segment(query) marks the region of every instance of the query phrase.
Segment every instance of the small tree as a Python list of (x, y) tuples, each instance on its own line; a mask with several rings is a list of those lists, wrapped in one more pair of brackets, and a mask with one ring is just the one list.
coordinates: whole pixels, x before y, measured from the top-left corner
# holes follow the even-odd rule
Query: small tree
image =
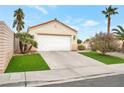
[(16, 32), (15, 37), (19, 39), (20, 50), (22, 54), (23, 53), (24, 54), (30, 51), (32, 47), (36, 47), (37, 49), (37, 43), (34, 39), (34, 36), (31, 35), (25, 32), (21, 32), (23, 33), (17, 33)]
[(105, 53), (112, 50), (113, 49), (115, 49), (117, 43), (116, 42), (115, 37), (111, 34), (103, 33), (101, 32), (97, 34), (96, 33), (95, 38), (94, 36), (91, 40), (91, 44), (93, 48), (94, 47), (96, 50), (100, 51), (104, 56), (105, 54)]
[(78, 39), (77, 42), (79, 44), (83, 43), (82, 42), (82, 40)]

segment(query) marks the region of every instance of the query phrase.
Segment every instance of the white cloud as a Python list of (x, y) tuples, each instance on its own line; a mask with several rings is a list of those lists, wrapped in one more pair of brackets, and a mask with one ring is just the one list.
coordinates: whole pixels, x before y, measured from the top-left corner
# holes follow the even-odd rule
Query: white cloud
[(44, 8), (41, 6), (37, 5), (33, 5), (31, 6), (27, 6), (33, 8), (34, 8), (40, 11), (44, 14), (48, 14), (48, 11)]
[(92, 20), (88, 20), (84, 22), (83, 25), (85, 27), (90, 27), (95, 26), (99, 24), (99, 22)]

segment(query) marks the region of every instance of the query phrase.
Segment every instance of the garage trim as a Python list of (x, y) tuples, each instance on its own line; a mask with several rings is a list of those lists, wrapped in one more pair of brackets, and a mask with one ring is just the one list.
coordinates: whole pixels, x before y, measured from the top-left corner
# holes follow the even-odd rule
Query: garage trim
[(42, 33), (37, 33), (37, 35), (50, 35), (61, 36), (70, 36), (72, 35), (62, 34), (54, 34)]

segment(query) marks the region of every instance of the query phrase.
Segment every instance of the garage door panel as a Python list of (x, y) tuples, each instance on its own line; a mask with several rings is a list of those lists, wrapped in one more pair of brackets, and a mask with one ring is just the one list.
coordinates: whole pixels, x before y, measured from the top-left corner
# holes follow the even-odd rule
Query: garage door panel
[(69, 36), (62, 36), (48, 35), (38, 35), (37, 42), (38, 40), (38, 50), (41, 51), (67, 51), (71, 50), (71, 37)]

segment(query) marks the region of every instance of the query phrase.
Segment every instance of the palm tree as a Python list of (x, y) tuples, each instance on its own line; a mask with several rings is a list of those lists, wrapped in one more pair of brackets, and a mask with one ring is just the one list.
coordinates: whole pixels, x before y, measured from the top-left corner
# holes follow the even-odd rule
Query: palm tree
[(123, 44), (122, 45), (122, 51), (124, 54), (124, 28), (121, 26), (116, 26), (119, 27), (112, 30), (116, 32), (113, 33), (115, 33), (117, 38), (120, 40), (122, 40)]
[(16, 28), (17, 32), (20, 32), (24, 27), (24, 20), (23, 22), (24, 18), (24, 14), (22, 9), (20, 8), (15, 11), (14, 12), (14, 17), (15, 19), (13, 23), (13, 28), (17, 27)]
[(112, 8), (112, 6), (110, 6), (107, 8), (103, 11), (102, 10), (102, 14), (104, 14), (108, 21), (107, 28), (107, 32), (109, 35), (110, 31), (111, 20), (111, 16), (119, 13), (117, 11), (118, 8)]
[(37, 49), (37, 43), (34, 39), (34, 36), (31, 35), (25, 32), (20, 32), (22, 33), (17, 33), (16, 32), (15, 37), (19, 39), (20, 50), (22, 54), (23, 53), (24, 54), (30, 51), (32, 47), (36, 47)]

